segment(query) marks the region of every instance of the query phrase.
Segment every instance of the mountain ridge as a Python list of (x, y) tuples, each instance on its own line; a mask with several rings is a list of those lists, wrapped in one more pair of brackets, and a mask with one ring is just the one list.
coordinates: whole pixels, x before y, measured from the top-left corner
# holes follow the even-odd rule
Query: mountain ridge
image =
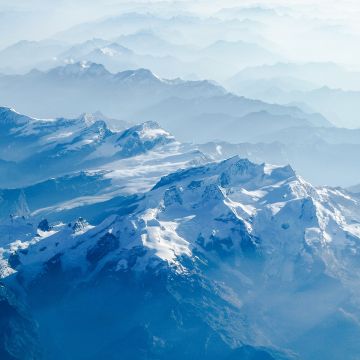
[[(85, 223), (81, 228), (61, 224), (30, 242), (20, 242), (3, 252), (13, 266), (3, 268), (3, 273), (13, 274), (6, 279), (10, 283), (18, 278), (26, 289), (34, 288), (33, 299), (37, 286), (48, 287), (54, 270), (66, 284), (64, 292), (72, 282), (76, 289), (83, 281), (100, 284), (109, 281), (121, 287), (125, 278), (135, 276), (139, 279), (156, 277), (152, 281), (165, 282), (171, 296), (179, 305), (184, 302), (196, 311), (204, 312), (203, 301), (209, 302), (219, 316), (227, 307), (234, 316), (221, 331), (225, 344), (231, 339), (236, 342), (230, 347), (237, 348), (242, 344), (276, 350), (290, 348), (301, 353), (307, 353), (295, 344), (298, 337), (323, 319), (338, 313), (337, 299), (329, 303), (327, 308), (317, 308), (319, 315), (300, 320), (296, 318), (287, 328), (293, 332), (290, 341), (285, 341), (285, 333), (280, 334), (271, 330), (285, 312), (282, 307), (274, 309), (268, 320), (260, 318), (267, 305), (260, 300), (265, 292), (267, 301), (275, 301), (269, 292), (275, 282), (281, 284), (282, 291), (290, 303), (295, 300), (297, 291), (310, 281), (316, 284), (315, 289), (311, 287), (304, 290), (308, 300), (303, 299), (309, 306), (315, 293), (325, 300), (334, 288), (343, 288), (342, 307), (351, 310), (348, 302), (358, 291), (350, 286), (359, 274), (351, 265), (357, 255), (350, 252), (360, 235), (360, 216), (357, 201), (340, 189), (328, 188), (314, 188), (296, 175), (292, 168), (258, 164), (236, 157), (227, 160), (178, 171), (162, 178), (140, 201), (135, 211), (128, 214), (111, 216), (95, 227)], [(196, 291), (204, 291), (202, 300), (191, 300), (185, 292), (190, 280)], [(215, 333), (219, 319), (216, 314), (206, 322)], [(265, 332), (260, 333), (253, 323), (258, 323)], [(213, 289), (213, 295), (208, 294), (206, 289)], [(346, 249), (345, 253), (337, 252), (342, 248)], [(236, 337), (232, 331), (240, 331)], [(252, 294), (248, 299), (247, 290)], [(159, 280), (163, 276), (169, 280)], [(75, 293), (83, 291), (78, 288)]]

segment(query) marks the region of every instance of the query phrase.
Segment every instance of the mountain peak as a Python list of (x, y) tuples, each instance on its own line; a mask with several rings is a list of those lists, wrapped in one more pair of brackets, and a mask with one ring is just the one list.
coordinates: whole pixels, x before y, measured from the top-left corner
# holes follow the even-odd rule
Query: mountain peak
[(134, 82), (132, 81), (139, 82), (153, 82), (157, 83), (163, 81), (151, 71), (147, 69), (141, 68), (140, 69), (123, 71), (117, 74), (116, 73), (116, 78), (124, 82)]
[(110, 44), (99, 48), (96, 50), (103, 54), (112, 57), (112, 56), (121, 55), (132, 55), (133, 53), (133, 51), (117, 43), (112, 43)]
[(145, 152), (151, 150), (160, 145), (165, 145), (175, 141), (174, 137), (169, 133), (160, 127), (159, 124), (153, 121), (150, 121), (134, 126), (122, 132), (118, 138), (116, 142), (120, 149), (120, 153), (124, 156), (132, 156), (140, 154)]
[(178, 171), (169, 175), (165, 176), (154, 186), (154, 190), (161, 187), (180, 184), (184, 181), (187, 182), (191, 180), (199, 181), (200, 179), (209, 178), (213, 183), (225, 188), (242, 185), (247, 188), (255, 188), (268, 183), (275, 183), (291, 179), (297, 176), (294, 171), (290, 166), (276, 166), (264, 164), (257, 164), (242, 158), (237, 155), (226, 160), (216, 163), (211, 163), (197, 167)]
[(11, 108), (5, 107), (0, 107), (0, 123), (3, 125), (14, 125), (19, 126), (24, 125), (30, 122), (31, 118), (27, 116), (20, 114), (15, 110)]
[(94, 113), (84, 113), (80, 115), (78, 119), (82, 122), (87, 126), (90, 126), (97, 122), (101, 122), (106, 123), (105, 119), (107, 118), (100, 112), (96, 112)]
[(82, 62), (71, 63), (64, 66), (58, 67), (51, 70), (47, 73), (61, 77), (80, 77), (84, 76), (95, 77), (100, 77), (110, 75), (110, 72), (106, 70), (106, 69), (103, 65), (85, 61), (80, 61)]
[(119, 139), (130, 135), (139, 137), (140, 139), (147, 140), (156, 138), (160, 137), (166, 139), (170, 141), (174, 140), (174, 137), (169, 133), (160, 127), (160, 126), (157, 122), (153, 121), (148, 121), (134, 126), (124, 131), (122, 135), (121, 135)]

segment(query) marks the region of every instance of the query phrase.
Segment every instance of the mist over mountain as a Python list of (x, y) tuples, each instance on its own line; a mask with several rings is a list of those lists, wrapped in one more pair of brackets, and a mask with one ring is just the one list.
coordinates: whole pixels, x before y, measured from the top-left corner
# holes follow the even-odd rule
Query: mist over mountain
[[(293, 126), (332, 126), (321, 114), (306, 113), (295, 106), (281, 106), (239, 97), (226, 92), (224, 88), (210, 81), (186, 81), (179, 79), (168, 80), (160, 78), (147, 69), (129, 70), (114, 74), (109, 72), (103, 65), (93, 63), (81, 62), (52, 69), (46, 72), (34, 71), (22, 76), (7, 75), (0, 77), (0, 93), (6, 106), (13, 107), (16, 103), (18, 109), (31, 114), (36, 117), (48, 117), (61, 116), (57, 109), (64, 108), (65, 115), (72, 117), (84, 111), (89, 112), (106, 109), (106, 115), (130, 122), (153, 120), (160, 123), (182, 140), (199, 142), (213, 140), (219, 137), (219, 126), (222, 127), (224, 140), (239, 142), (251, 139), (263, 132), (268, 133)], [(195, 126), (199, 131), (188, 133), (189, 126)], [(239, 126), (247, 126), (249, 131), (243, 131)], [(46, 99), (45, 103), (40, 103), (38, 99)], [(270, 127), (263, 127), (267, 123), (271, 123)], [(206, 122), (207, 130), (203, 131)]]
[(0, 360), (168, 360), (315, 360), (351, 360), (359, 358), (360, 314), (360, 166), (359, 73), (360, 5), (353, 1), (318, 0), (236, 1), (81, 0), (27, 1), (0, 2), (0, 238)]
[(241, 86), (241, 83), (252, 80), (266, 80), (287, 79), (287, 78), (305, 82), (312, 85), (313, 89), (323, 86), (343, 88), (345, 90), (359, 90), (359, 83), (360, 73), (354, 71), (350, 71), (335, 63), (328, 62), (326, 63), (314, 62), (312, 63), (277, 63), (273, 65), (253, 66), (243, 70), (234, 76), (229, 82), (234, 86)]
[(358, 128), (359, 81), (360, 73), (347, 71), (337, 65), (333, 64), (314, 63), (301, 65), (293, 64), (279, 64), (272, 66), (257, 67), (245, 69), (233, 77), (228, 82), (229, 88), (238, 93), (249, 97), (282, 104), (304, 104), (313, 110), (319, 112), (336, 125), (343, 127), (347, 127)]
[[(4, 99), (4, 103), (12, 108), (16, 102), (18, 109), (39, 117), (52, 117), (61, 115), (59, 109), (63, 108), (66, 116), (74, 116), (82, 112), (92, 112), (105, 109), (108, 115), (120, 118), (127, 117), (134, 112), (169, 97), (198, 97), (225, 94), (225, 89), (208, 81), (183, 81), (179, 79), (171, 80), (162, 80), (150, 71), (146, 69), (127, 70), (116, 74), (110, 73), (102, 64), (79, 62), (55, 68), (45, 72), (33, 71), (23, 76), (6, 75), (0, 78), (1, 95)], [(37, 100), (47, 98), (46, 103), (41, 105)]]

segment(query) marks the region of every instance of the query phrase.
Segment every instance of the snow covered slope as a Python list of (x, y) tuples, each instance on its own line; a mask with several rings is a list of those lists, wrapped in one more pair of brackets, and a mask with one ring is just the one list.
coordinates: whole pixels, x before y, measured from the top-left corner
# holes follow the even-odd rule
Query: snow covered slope
[[(44, 309), (50, 304), (57, 309), (66, 309), (70, 304), (77, 310), (73, 313), (75, 324), (68, 320), (64, 326), (75, 326), (81, 335), (64, 336), (58, 343), (67, 344), (63, 348), (86, 357), (87, 352), (101, 351), (101, 347), (115, 349), (127, 347), (116, 336), (129, 334), (135, 321), (141, 324), (136, 333), (140, 332), (145, 354), (158, 353), (157, 358), (165, 358), (170, 349), (174, 349), (175, 358), (180, 358), (183, 342), (191, 328), (197, 329), (199, 340), (193, 348), (186, 347), (190, 357), (199, 352), (205, 358), (213, 358), (207, 351), (206, 338), (214, 348), (214, 354), (234, 355), (248, 345), (253, 352), (263, 348), (269, 359), (292, 358), (297, 354), (305, 360), (324, 356), (329, 359), (347, 358), (360, 350), (356, 339), (359, 334), (359, 270), (360, 209), (358, 200), (341, 189), (315, 188), (296, 175), (292, 168), (257, 164), (235, 157), (219, 163), (212, 163), (178, 171), (164, 177), (144, 196), (133, 213), (113, 215), (95, 227), (81, 219), (77, 222), (39, 231), (33, 238), (19, 239), (3, 247), (2, 273), (9, 284), (19, 284), (27, 293), (42, 326), (60, 319), (55, 310), (44, 316)], [(96, 301), (100, 301), (114, 318), (97, 329), (85, 329), (79, 320), (98, 313)], [(110, 331), (108, 343), (92, 343), (87, 350), (75, 343), (95, 336), (102, 326)], [(339, 323), (346, 328), (347, 334), (338, 332)], [(95, 300), (83, 305), (91, 292)], [(48, 344), (52, 342), (50, 334), (43, 334)], [(164, 319), (165, 329), (158, 322), (159, 317)], [(148, 313), (146, 301), (153, 309)], [(127, 315), (119, 308), (126, 307)], [(62, 299), (55, 301), (54, 294)]]
[[(97, 116), (83, 115), (76, 119), (36, 119), (19, 114), (9, 108), (0, 108), (0, 120), (2, 131), (0, 135), (0, 168), (6, 176), (0, 177), (0, 187), (5, 188), (17, 188), (48, 180), (48, 178), (63, 176), (73, 172), (88, 171), (112, 172), (118, 178), (131, 178), (131, 182), (140, 177), (135, 174), (142, 171), (137, 161), (150, 167), (164, 158), (173, 159), (167, 161), (170, 171), (178, 168), (179, 162), (184, 163), (205, 157), (188, 146), (184, 146), (175, 141), (174, 137), (163, 129), (155, 122), (148, 122), (123, 130), (117, 130), (112, 121), (111, 131), (105, 120), (100, 120)], [(158, 178), (166, 173), (161, 171), (161, 165), (153, 170), (161, 172), (150, 186), (154, 184)], [(148, 168), (148, 179), (144, 179), (144, 183), (151, 178), (152, 171)], [(130, 175), (130, 168), (137, 169)], [(130, 161), (125, 160), (130, 158), (137, 158)], [(126, 166), (128, 171), (123, 171)]]
[(154, 122), (147, 122), (121, 130), (117, 129), (116, 120), (111, 120), (111, 131), (107, 123), (108, 119), (101, 120), (98, 115), (85, 114), (76, 119), (35, 119), (19, 114), (9, 108), (0, 108), (0, 117), (2, 131), (0, 138), (0, 153), (2, 176), (0, 176), (0, 223), (9, 221), (14, 217), (23, 217), (36, 224), (45, 217), (51, 221), (59, 221), (68, 222), (85, 214), (90, 221), (98, 223), (114, 212), (133, 208), (143, 192), (149, 190), (164, 175), (181, 168), (197, 165), (208, 161), (206, 157), (193, 146), (179, 143), (174, 137)]

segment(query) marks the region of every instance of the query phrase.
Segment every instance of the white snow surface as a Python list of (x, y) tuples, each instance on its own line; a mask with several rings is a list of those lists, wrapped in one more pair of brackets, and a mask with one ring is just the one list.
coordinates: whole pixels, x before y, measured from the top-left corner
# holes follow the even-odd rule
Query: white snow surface
[[(182, 272), (188, 271), (181, 261), (182, 257), (197, 258), (194, 254), (202, 253), (212, 257), (233, 254), (240, 257), (246, 256), (246, 247), (260, 248), (267, 260), (265, 264), (267, 277), (280, 276), (289, 283), (294, 277), (292, 261), (299, 256), (305, 256), (307, 263), (305, 271), (311, 271), (315, 256), (321, 258), (326, 267), (326, 272), (335, 276), (359, 253), (360, 219), (359, 202), (343, 190), (327, 188), (315, 188), (298, 176), (291, 168), (260, 165), (236, 157), (220, 163), (212, 163), (179, 171), (162, 178), (154, 188), (146, 193), (135, 213), (125, 216), (113, 216), (94, 228), (90, 227), (81, 233), (74, 233), (67, 227), (57, 229), (55, 233), (47, 234), (40, 233), (36, 238), (29, 238), (21, 233), (2, 248), (3, 259), (24, 246), (28, 251), (26, 255), (20, 254), (21, 266), (32, 277), (41, 270), (42, 264), (60, 251), (64, 254), (63, 259), (70, 267), (74, 264), (80, 264), (84, 271), (91, 271), (85, 255), (103, 235), (110, 233), (121, 241), (119, 247), (111, 251), (96, 264), (95, 273), (111, 261), (121, 262), (121, 269), (126, 268), (126, 253), (140, 247), (146, 251), (146, 255), (138, 258), (135, 268), (144, 269), (154, 263), (165, 262)], [(139, 180), (152, 171), (150, 165), (143, 167), (137, 161), (133, 168), (108, 173), (115, 183), (133, 179), (133, 184), (128, 186), (128, 190), (149, 190), (150, 180)], [(350, 255), (337, 260), (338, 253), (346, 250)], [(157, 154), (158, 158), (152, 159), (156, 164), (162, 156)], [(6, 276), (10, 271), (6, 267), (2, 272)], [(146, 163), (144, 155), (141, 160)]]

